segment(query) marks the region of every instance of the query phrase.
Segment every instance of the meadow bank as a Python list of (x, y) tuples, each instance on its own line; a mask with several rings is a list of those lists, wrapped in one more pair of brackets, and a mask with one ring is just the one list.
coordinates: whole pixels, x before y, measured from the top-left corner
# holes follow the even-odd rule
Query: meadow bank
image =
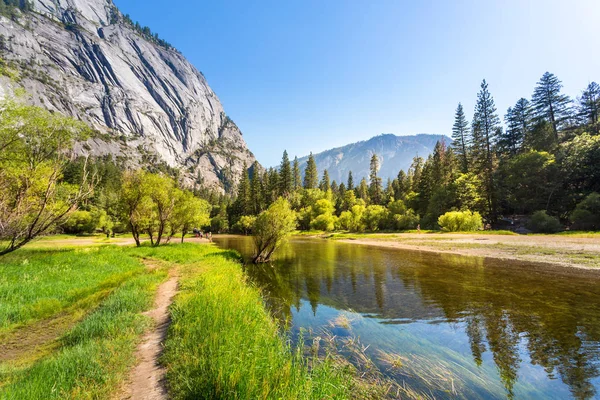
[[(175, 398), (293, 398), (301, 399), (350, 398), (352, 387), (346, 371), (329, 360), (312, 361), (302, 355), (302, 350), (294, 349), (266, 310), (259, 289), (247, 284), (237, 252), (221, 250), (210, 245), (185, 244), (157, 247), (89, 247), (62, 250), (22, 249), (1, 260), (4, 277), (0, 283), (0, 295), (5, 306), (0, 311), (0, 331), (3, 336), (3, 354), (17, 338), (32, 337), (31, 347), (21, 346), (10, 359), (0, 360), (0, 399), (109, 398), (119, 395), (135, 362), (135, 351), (144, 333), (153, 328), (149, 317), (142, 314), (151, 307), (158, 285), (165, 281), (169, 270), (176, 268), (180, 277), (179, 292), (170, 308), (172, 322), (169, 329), (161, 362), (166, 367), (169, 396)], [(61, 318), (71, 322), (59, 326), (54, 336), (40, 336), (39, 327)]]
[(464, 233), (417, 232), (403, 233), (368, 233), (364, 234), (344, 233), (323, 234), (318, 236), (333, 240), (338, 240), (347, 243), (410, 250), (454, 254), (465, 256), (483, 257), (501, 260), (508, 260), (539, 264), (544, 264), (584, 270), (600, 270), (600, 233), (582, 233), (539, 235), (520, 235), (504, 232), (496, 233), (492, 231), (483, 233), (464, 232)]

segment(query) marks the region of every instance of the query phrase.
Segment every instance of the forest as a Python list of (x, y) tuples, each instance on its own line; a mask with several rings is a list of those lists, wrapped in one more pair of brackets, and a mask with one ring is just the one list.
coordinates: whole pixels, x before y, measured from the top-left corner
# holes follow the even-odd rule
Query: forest
[(600, 86), (592, 81), (574, 102), (561, 92), (562, 84), (554, 74), (545, 73), (535, 87), (531, 100), (521, 98), (505, 113), (503, 126), (486, 81), (481, 84), (472, 121), (468, 121), (461, 103), (456, 110), (451, 144), (440, 141), (427, 159), (415, 157), (408, 171), (399, 171), (397, 177), (384, 183), (378, 175), (379, 158), (372, 153), (369, 177), (354, 178), (351, 171), (346, 182), (330, 181), (327, 170), (319, 172), (311, 153), (303, 175), (297, 157), (292, 162), (285, 150), (279, 168), (264, 169), (257, 163), (244, 169), (235, 194), (220, 193), (210, 188), (188, 189), (176, 170), (161, 164), (147, 164), (144, 170), (130, 170), (125, 160), (114, 160), (111, 156), (73, 158), (70, 152), (74, 144), (94, 134), (86, 124), (8, 99), (2, 106), (0, 200), (2, 253), (13, 251), (42, 234), (57, 232), (80, 234), (101, 231), (108, 235), (130, 231), (138, 245), (143, 234), (155, 245), (197, 228), (219, 232), (251, 233), (256, 226), (257, 217), (280, 198), (285, 199), (293, 212), (298, 230), (367, 232), (424, 229), (450, 231), (473, 231), (483, 229), (522, 229), (526, 232), (554, 233), (563, 230), (596, 230), (600, 228), (600, 145), (599, 127)]
[(230, 205), (221, 204), (217, 209), (227, 208), (227, 220), (222, 213), (213, 215), (213, 229), (220, 231), (231, 229), (239, 232), (250, 230), (253, 216), (259, 214), (280, 196), (287, 198), (298, 215), (298, 229), (366, 231), (415, 229), (419, 225), (426, 229), (473, 230), (486, 226), (501, 229), (515, 228), (518, 221), (525, 221), (528, 231), (551, 233), (564, 229), (595, 230), (600, 228), (600, 144), (598, 114), (600, 103), (600, 86), (592, 81), (575, 101), (561, 92), (562, 83), (555, 75), (546, 72), (535, 86), (531, 99), (521, 98), (505, 112), (503, 125), (487, 82), (483, 80), (477, 99), (473, 118), (469, 123), (462, 105), (458, 104), (452, 129), (452, 144), (438, 142), (433, 153), (428, 158), (415, 157), (408, 171), (399, 171), (397, 177), (384, 183), (378, 175), (379, 161), (376, 154), (372, 154), (370, 175), (355, 182), (351, 171), (346, 182), (330, 181), (327, 170), (319, 172), (311, 153), (303, 177), (297, 159), (290, 163), (287, 151), (283, 155), (280, 167), (261, 171), (258, 164), (251, 166), (252, 176), (247, 173), (242, 176), (234, 201)]

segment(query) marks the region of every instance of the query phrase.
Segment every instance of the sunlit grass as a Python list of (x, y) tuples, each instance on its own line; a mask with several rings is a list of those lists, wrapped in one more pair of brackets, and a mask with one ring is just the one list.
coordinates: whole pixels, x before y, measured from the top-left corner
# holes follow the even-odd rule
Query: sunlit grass
[[(229, 398), (266, 399), (308, 399), (349, 398), (351, 395), (341, 373), (325, 362), (314, 363), (310, 370), (307, 362), (279, 332), (278, 326), (265, 309), (259, 289), (247, 284), (240, 264), (235, 258), (234, 253), (220, 250), (212, 246), (183, 245), (166, 248), (159, 254), (153, 254), (159, 258), (187, 262), (181, 269), (180, 292), (171, 308), (172, 322), (168, 335), (164, 359), (167, 366), (170, 393), (173, 398), (225, 399)], [(199, 260), (191, 265), (188, 260)], [(140, 252), (152, 252), (142, 248)]]
[(0, 308), (0, 336), (21, 325), (57, 314), (72, 306), (80, 303), (82, 307), (87, 307), (86, 299), (100, 291), (116, 287), (144, 269), (143, 265), (136, 259), (124, 256), (123, 249), (115, 248), (84, 248), (75, 250), (58, 250), (48, 251), (37, 249), (21, 249), (0, 259), (0, 297), (2, 304)]
[(72, 329), (60, 340), (58, 349), (52, 354), (29, 366), (17, 368), (4, 364), (0, 367), (0, 399), (55, 399), (108, 398), (123, 380), (134, 361), (134, 352), (140, 336), (149, 325), (150, 319), (140, 314), (150, 307), (157, 286), (166, 276), (165, 270), (155, 270), (132, 278), (114, 291), (100, 307)]

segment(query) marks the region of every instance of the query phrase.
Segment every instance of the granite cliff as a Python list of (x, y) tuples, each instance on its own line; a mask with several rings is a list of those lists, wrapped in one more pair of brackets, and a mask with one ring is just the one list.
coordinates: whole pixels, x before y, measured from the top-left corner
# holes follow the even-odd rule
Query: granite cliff
[(0, 16), (0, 48), (3, 74), (0, 78), (0, 94), (5, 97), (19, 87), (24, 88), (31, 103), (86, 121), (98, 132), (93, 138), (76, 146), (79, 154), (103, 155), (110, 154), (132, 165), (153, 161), (181, 169), (189, 185), (200, 183), (227, 190), (234, 186), (245, 162), (249, 167), (255, 159), (248, 149), (239, 129), (226, 114), (219, 100), (202, 75), (184, 56), (157, 37), (133, 24), (129, 18), (122, 15), (111, 0), (33, 0), (26, 9)]

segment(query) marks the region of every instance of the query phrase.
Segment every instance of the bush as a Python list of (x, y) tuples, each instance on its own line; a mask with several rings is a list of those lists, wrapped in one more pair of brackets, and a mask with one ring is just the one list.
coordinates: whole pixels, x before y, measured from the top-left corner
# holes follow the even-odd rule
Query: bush
[(384, 229), (388, 218), (388, 211), (385, 206), (375, 205), (371, 205), (367, 207), (363, 216), (363, 220), (367, 230), (371, 231), (375, 231), (379, 229)]
[(592, 193), (578, 204), (570, 219), (574, 223), (573, 228), (579, 230), (600, 230), (600, 194), (596, 193)]
[(66, 233), (73, 234), (77, 234), (92, 233), (95, 231), (97, 222), (89, 211), (83, 211), (79, 210), (72, 213), (69, 217), (63, 224), (63, 229)]
[(329, 213), (321, 214), (311, 221), (310, 225), (311, 229), (327, 231), (332, 231), (335, 229), (336, 217)]
[(406, 213), (402, 214), (398, 214), (393, 216), (393, 220), (394, 228), (398, 230), (402, 230), (415, 229), (419, 223), (419, 216), (415, 214), (415, 213), (412, 209), (408, 209)]
[(558, 232), (563, 228), (560, 222), (557, 217), (550, 216), (544, 211), (536, 211), (532, 216), (526, 225), (527, 229), (537, 233), (554, 233)]
[(465, 211), (456, 211), (448, 212), (438, 218), (438, 223), (443, 232), (450, 232), (475, 231), (481, 229), (483, 226), (482, 216), (477, 212), (472, 212), (467, 210)]

